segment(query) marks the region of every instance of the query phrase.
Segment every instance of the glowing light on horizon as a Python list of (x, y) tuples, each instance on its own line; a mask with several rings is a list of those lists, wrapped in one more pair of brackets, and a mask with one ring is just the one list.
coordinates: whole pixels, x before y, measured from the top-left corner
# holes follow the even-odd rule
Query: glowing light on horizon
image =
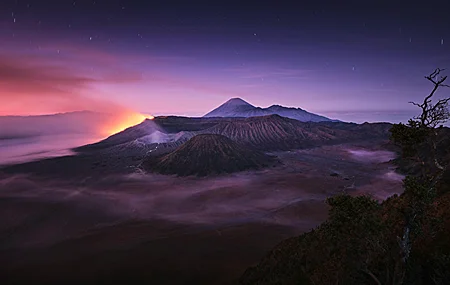
[(152, 115), (146, 114), (142, 114), (146, 120), (147, 119), (153, 120), (154, 118), (154, 116)]
[(139, 124), (143, 122), (144, 120), (148, 119), (153, 120), (154, 116), (148, 114), (144, 114), (131, 112), (130, 113), (126, 113), (118, 116), (118, 120), (116, 121), (112, 124), (107, 126), (102, 133), (107, 136), (109, 136), (115, 134), (124, 130), (128, 128)]

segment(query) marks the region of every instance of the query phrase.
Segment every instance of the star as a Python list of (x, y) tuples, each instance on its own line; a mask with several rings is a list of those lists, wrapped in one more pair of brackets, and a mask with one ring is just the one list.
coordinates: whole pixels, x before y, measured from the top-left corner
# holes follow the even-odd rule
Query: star
[(444, 43), (444, 39), (442, 37), (441, 41), (441, 45), (445, 44)]
[(355, 66), (353, 66), (352, 69), (352, 71), (355, 71)]
[(252, 34), (255, 36), (257, 36), (257, 33)]
[(89, 37), (90, 42), (93, 38), (91, 37)]

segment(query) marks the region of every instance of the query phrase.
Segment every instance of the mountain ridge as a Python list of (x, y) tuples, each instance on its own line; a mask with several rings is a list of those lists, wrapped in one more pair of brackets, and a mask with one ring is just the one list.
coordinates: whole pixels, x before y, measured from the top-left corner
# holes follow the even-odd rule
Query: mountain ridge
[(309, 112), (301, 108), (291, 107), (286, 107), (275, 104), (267, 108), (257, 107), (240, 98), (231, 98), (223, 104), (204, 115), (203, 117), (241, 117), (245, 118), (272, 115), (278, 115), (304, 122), (313, 122), (336, 121), (320, 115)]
[(304, 122), (274, 114), (272, 115), (244, 118), (195, 118), (171, 116), (167, 117), (156, 117), (152, 120), (146, 120), (138, 125), (111, 136), (99, 142), (73, 149), (77, 152), (86, 152), (113, 149), (124, 151), (130, 148), (145, 152), (151, 151), (151, 154), (158, 153), (177, 147), (193, 136), (201, 134), (216, 134), (225, 136), (248, 147), (264, 151), (277, 151), (311, 147), (322, 145), (369, 139), (386, 139), (390, 136), (388, 131), (391, 125), (387, 123), (361, 124), (328, 121), (324, 122)]

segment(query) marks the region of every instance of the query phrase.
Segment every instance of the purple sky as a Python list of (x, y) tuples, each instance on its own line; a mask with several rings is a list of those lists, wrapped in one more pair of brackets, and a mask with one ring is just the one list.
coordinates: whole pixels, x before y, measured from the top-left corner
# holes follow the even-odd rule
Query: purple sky
[[(408, 1), (363, 1), (345, 1), (335, 5), (333, 1), (304, 1), (301, 6), (258, 3), (252, 5), (229, 1), (211, 3), (191, 1), (178, 2), (172, 1), (105, 1), (14, 1), (4, 0), (0, 5), (0, 115), (18, 115), (41, 114), (81, 110), (116, 110), (124, 108), (144, 113), (201, 116), (232, 97), (240, 97), (254, 105), (265, 107), (275, 104), (303, 108), (310, 111), (342, 119), (358, 121), (382, 120), (416, 110), (408, 101), (420, 101), (433, 87), (422, 77), (438, 67), (443, 68), (450, 66), (450, 19), (446, 14), (450, 5), (448, 1), (426, 1), (419, 5)], [(438, 97), (448, 96), (450, 89), (438, 92)], [(387, 114), (377, 118), (377, 114)]]

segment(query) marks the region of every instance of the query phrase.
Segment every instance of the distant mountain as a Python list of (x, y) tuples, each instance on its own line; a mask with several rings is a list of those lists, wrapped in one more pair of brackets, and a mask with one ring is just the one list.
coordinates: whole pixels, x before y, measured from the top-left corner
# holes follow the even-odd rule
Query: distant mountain
[(260, 116), (273, 115), (274, 114), (304, 122), (311, 122), (334, 121), (328, 118), (308, 112), (300, 108), (295, 108), (285, 107), (278, 105), (273, 105), (267, 108), (256, 107), (243, 100), (239, 98), (232, 98), (217, 108), (203, 116), (206, 117), (246, 117), (244, 118)]
[(145, 169), (163, 174), (175, 174), (181, 176), (191, 176), (189, 175), (204, 176), (214, 174), (229, 173), (253, 169), (259, 169), (275, 163), (275, 158), (258, 151), (247, 148), (222, 135), (208, 134), (196, 135), (171, 153), (159, 158), (149, 157), (142, 163)]
[(74, 112), (62, 113), (47, 115), (19, 116), (0, 116), (0, 140), (5, 139), (10, 139), (31, 137), (47, 135), (68, 134), (94, 134), (98, 133), (98, 126), (111, 120), (112, 115), (97, 112), (87, 111), (78, 111)]
[(80, 147), (75, 151), (86, 152), (103, 150), (109, 153), (128, 153), (157, 155), (171, 151), (178, 147), (194, 136), (201, 134), (216, 134), (225, 136), (244, 146), (262, 151), (269, 151), (286, 150), (319, 146), (329, 144), (336, 144), (362, 140), (385, 139), (389, 138), (389, 130), (392, 125), (387, 123), (365, 124), (358, 124), (339, 122), (303, 122), (278, 115), (269, 115), (247, 118), (195, 118), (168, 116), (156, 117), (152, 120), (146, 120), (140, 124), (129, 128), (97, 143)]

